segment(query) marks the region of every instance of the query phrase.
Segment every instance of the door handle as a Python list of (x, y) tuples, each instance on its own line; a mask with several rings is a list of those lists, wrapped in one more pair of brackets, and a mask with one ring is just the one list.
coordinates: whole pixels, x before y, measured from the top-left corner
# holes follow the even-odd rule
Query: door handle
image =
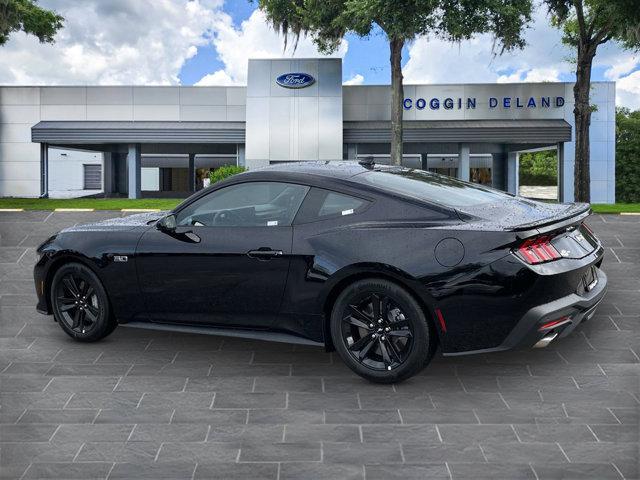
[(250, 250), (247, 254), (249, 257), (264, 260), (266, 260), (284, 255), (282, 250), (274, 250), (267, 247), (262, 247), (255, 250)]

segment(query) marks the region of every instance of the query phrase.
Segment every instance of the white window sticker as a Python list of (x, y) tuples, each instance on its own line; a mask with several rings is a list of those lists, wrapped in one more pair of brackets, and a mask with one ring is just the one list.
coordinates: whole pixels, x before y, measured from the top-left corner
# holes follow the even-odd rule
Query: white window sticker
[(343, 210), (341, 213), (343, 216), (352, 214), (354, 213), (354, 209), (346, 209), (348, 210)]
[(276, 226), (278, 225), (278, 221), (268, 221), (267, 224), (267, 226)]

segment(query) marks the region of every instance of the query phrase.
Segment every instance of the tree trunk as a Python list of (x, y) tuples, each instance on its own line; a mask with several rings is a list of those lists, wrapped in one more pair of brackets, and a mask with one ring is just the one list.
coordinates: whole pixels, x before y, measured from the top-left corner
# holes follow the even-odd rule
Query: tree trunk
[(589, 129), (591, 116), (590, 93), (590, 81), (593, 57), (595, 56), (595, 49), (581, 45), (578, 49), (578, 58), (576, 74), (576, 81), (574, 88), (575, 146), (574, 185), (574, 196), (576, 202), (590, 202), (590, 150)]
[(392, 96), (391, 115), (391, 163), (395, 165), (401, 165), (403, 154), (403, 128), (402, 124), (404, 95), (403, 88), (403, 78), (401, 66), (401, 60), (402, 50), (404, 43), (404, 39), (390, 38), (390, 45), (391, 79)]

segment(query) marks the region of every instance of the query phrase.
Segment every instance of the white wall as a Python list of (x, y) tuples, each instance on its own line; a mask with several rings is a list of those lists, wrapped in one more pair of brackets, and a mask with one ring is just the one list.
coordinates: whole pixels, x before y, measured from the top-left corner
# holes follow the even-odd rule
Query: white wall
[(31, 126), (40, 121), (40, 88), (34, 87), (2, 87), (0, 91), (0, 196), (38, 197), (40, 193), (40, 148), (38, 144), (31, 143)]
[[(89, 164), (95, 165), (98, 164), (103, 165), (103, 154), (100, 152), (94, 152), (49, 148), (49, 192), (64, 191), (81, 191), (84, 187), (84, 173), (83, 164)], [(102, 190), (91, 190), (90, 192), (98, 193)]]
[(159, 181), (160, 175), (160, 169), (153, 167), (141, 167), (141, 191), (160, 191), (160, 185)]
[[(590, 91), (591, 103), (597, 110), (592, 113), (590, 129), (590, 151), (591, 203), (615, 203), (615, 82), (594, 82)], [(573, 199), (574, 193), (575, 133), (575, 124), (573, 114), (573, 84), (565, 84), (565, 95), (567, 102), (565, 109), (565, 119), (572, 127), (572, 141), (565, 143), (564, 158), (564, 186), (565, 198)]]

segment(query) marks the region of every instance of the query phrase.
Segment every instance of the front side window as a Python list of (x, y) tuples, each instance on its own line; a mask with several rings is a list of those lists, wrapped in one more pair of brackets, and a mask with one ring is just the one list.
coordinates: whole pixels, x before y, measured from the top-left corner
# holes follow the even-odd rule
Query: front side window
[(176, 217), (178, 226), (206, 226), (249, 227), (264, 226), (268, 227), (281, 226), (290, 226), (309, 188), (301, 185), (275, 182), (248, 182), (226, 187), (204, 196), (177, 213)]

